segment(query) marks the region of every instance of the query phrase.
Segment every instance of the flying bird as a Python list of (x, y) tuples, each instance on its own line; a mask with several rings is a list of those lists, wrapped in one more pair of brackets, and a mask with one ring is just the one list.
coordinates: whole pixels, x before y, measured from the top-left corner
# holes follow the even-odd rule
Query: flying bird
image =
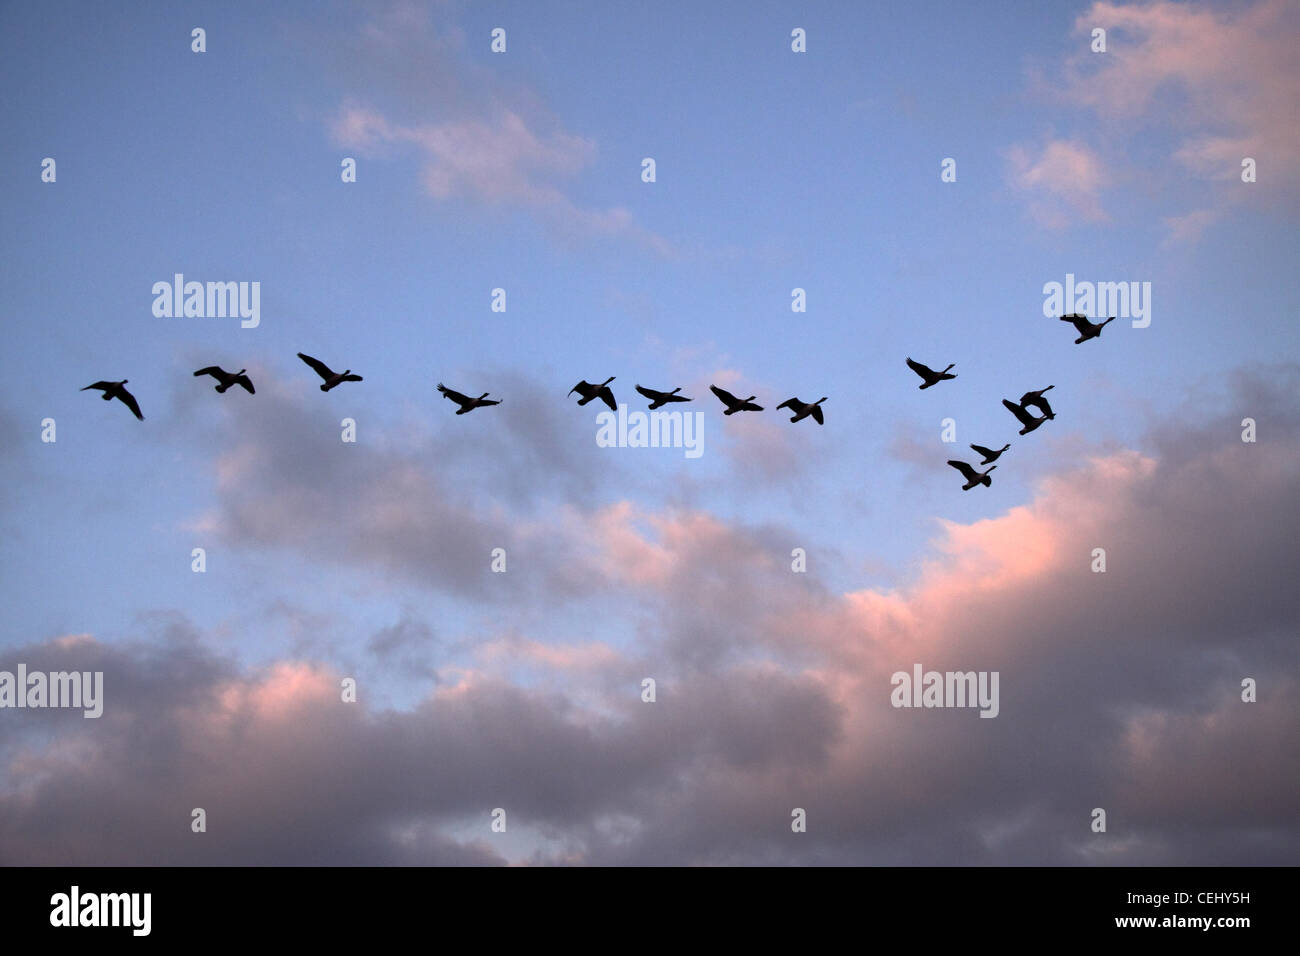
[(436, 388), (444, 397), (458, 404), (461, 408), (454, 414), (461, 415), (465, 414), (476, 408), (500, 404), (500, 400), (486, 400), (489, 393), (485, 392), (477, 398), (471, 398), (454, 390), (450, 389), (439, 383)]
[(948, 374), (949, 370), (954, 367), (952, 363), (941, 372), (937, 372), (922, 364), (914, 361), (909, 357), (906, 364), (925, 381), (919, 388), (923, 390), (932, 386), (941, 381), (956, 378), (956, 374)]
[(124, 386), (128, 380), (124, 379), (119, 382), (101, 381), (85, 387), (79, 390), (97, 389), (104, 392), (102, 397), (105, 402), (115, 398), (121, 400), (133, 413), (137, 419), (143, 420), (143, 416), (135, 398)]
[(991, 471), (996, 469), (997, 465), (992, 465), (984, 472), (979, 472), (966, 462), (957, 460), (950, 460), (946, 463), (961, 472), (967, 481), (962, 490), (969, 490), (980, 484), (991, 488)]
[(1044, 397), (1044, 393), (1055, 386), (1050, 386), (1039, 390), (1027, 392), (1023, 395), (1020, 401), (1021, 406), (1024, 407), (1031, 405), (1038, 407), (1048, 420), (1056, 418), (1048, 400)]
[(982, 465), (990, 464), (998, 459), (1010, 446), (1009, 443), (996, 450), (975, 444), (968, 446), (982, 456), (984, 460), (979, 463)]
[(751, 395), (746, 399), (740, 399), (729, 392), (710, 384), (710, 390), (728, 407), (723, 415), (729, 416), (740, 411), (762, 411), (763, 407), (753, 403), (755, 396)]
[(193, 372), (194, 376), (210, 375), (220, 383), (214, 389), (219, 393), (223, 393), (232, 386), (237, 384), (241, 386), (251, 394), (255, 394), (255, 389), (249, 378), (245, 375), (246, 369), (242, 369), (237, 373), (228, 373), (218, 366), (209, 366)]
[(793, 397), (780, 404), (777, 408), (788, 408), (796, 414), (789, 421), (796, 422), (810, 416), (820, 425), (824, 424), (823, 414), (820, 403), (826, 401), (826, 396), (814, 403), (802, 403), (797, 397)]
[(321, 391), (326, 392), (344, 382), (353, 381), (359, 382), (363, 380), (361, 376), (352, 374), (350, 368), (341, 373), (335, 373), (329, 367), (319, 360), (300, 352), (298, 357), (315, 370), (325, 383), (320, 386)]
[(1005, 399), (1001, 403), (1024, 425), (1019, 434), (1024, 435), (1034, 430), (1050, 419), (1045, 416), (1035, 418), (1022, 406)]
[(1099, 337), (1102, 330), (1110, 321), (1114, 321), (1114, 316), (1108, 318), (1103, 322), (1099, 324), (1091, 322), (1082, 314), (1075, 313), (1061, 316), (1059, 320), (1071, 322), (1080, 333), (1080, 337), (1076, 339), (1074, 344), (1080, 344), (1090, 339)]
[(602, 383), (595, 385), (582, 380), (570, 390), (569, 395), (576, 391), (582, 396), (577, 404), (581, 407), (596, 398), (600, 398), (612, 410), (617, 410), (617, 405), (611, 389), (607, 385), (615, 379), (612, 375)]
[(647, 407), (652, 410), (656, 409), (667, 403), (692, 401), (692, 399), (676, 394), (682, 389), (678, 387), (669, 392), (664, 392), (644, 387), (637, 384), (635, 390), (653, 402)]

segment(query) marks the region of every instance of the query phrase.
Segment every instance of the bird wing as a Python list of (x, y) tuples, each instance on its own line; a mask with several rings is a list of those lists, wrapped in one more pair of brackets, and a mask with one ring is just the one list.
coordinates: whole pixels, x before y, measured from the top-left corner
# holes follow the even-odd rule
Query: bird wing
[(255, 389), (250, 379), (245, 375), (241, 375), (236, 378), (236, 382), (244, 388), (251, 394), (255, 394)]
[(106, 381), (100, 381), (87, 386), (79, 390), (99, 389), (100, 390), (107, 391), (112, 388), (114, 383), (104, 382)]
[(347, 374), (342, 377), (341, 381), (349, 381), (358, 382), (363, 381), (363, 377), (359, 375), (353, 374)]
[(197, 377), (205, 374), (213, 376), (215, 378), (220, 378), (223, 371), (219, 366), (209, 366), (196, 371), (192, 374)]
[(675, 394), (664, 394), (664, 400), (668, 402), (685, 402), (692, 401), (693, 399)]
[(801, 409), (802, 405), (798, 400), (797, 397), (788, 399), (777, 406), (778, 409), (787, 408), (797, 411)]
[(476, 403), (480, 406), (487, 406), (499, 404), (501, 403), (501, 400), (480, 400)]
[(1027, 413), (1024, 408), (1008, 400), (1004, 399), (1002, 403), (1022, 424), (1027, 425), (1031, 424), (1035, 419)]
[(739, 407), (744, 410), (760, 411), (765, 409), (761, 406), (749, 401), (745, 401), (740, 403)]
[(1061, 321), (1070, 321), (1080, 333), (1084, 333), (1092, 327), (1092, 323), (1088, 320), (1086, 316), (1079, 314), (1070, 314), (1061, 317)]
[(1033, 403), (1047, 416), (1051, 416), (1054, 414), (1051, 408), (1049, 401), (1044, 397), (1040, 396)]
[(988, 448), (971, 443), (970, 447), (983, 457), (987, 458), (992, 454), (992, 450)]
[(968, 481), (972, 481), (979, 476), (974, 468), (964, 461), (954, 460), (950, 460), (946, 463), (960, 471)]
[(322, 379), (327, 380), (333, 377), (334, 373), (329, 367), (319, 360), (300, 352), (297, 356), (308, 365), (313, 368)]
[(617, 405), (611, 389), (607, 386), (602, 386), (598, 392), (599, 396), (611, 410), (617, 411)]
[(571, 395), (576, 391), (585, 398), (592, 386), (583, 379), (566, 394)]
[(819, 425), (824, 425), (824, 420), (823, 413), (820, 405), (816, 405), (812, 408), (811, 415)]
[(722, 402), (730, 407), (734, 407), (739, 403), (737, 398), (729, 392), (711, 384), (710, 389)]
[(908, 366), (921, 377), (925, 378), (934, 374), (931, 369), (915, 361), (908, 357), (906, 361)]
[(665, 397), (663, 393), (643, 387), (638, 384), (634, 386), (637, 392), (645, 397), (654, 401), (660, 401)]
[(120, 387), (117, 396), (134, 414), (139, 420), (143, 420), (143, 416), (136, 400), (124, 387)]
[(447, 388), (440, 383), (437, 387), (438, 391), (443, 394), (444, 397), (462, 405), (470, 404), (471, 400), (463, 394), (451, 389)]

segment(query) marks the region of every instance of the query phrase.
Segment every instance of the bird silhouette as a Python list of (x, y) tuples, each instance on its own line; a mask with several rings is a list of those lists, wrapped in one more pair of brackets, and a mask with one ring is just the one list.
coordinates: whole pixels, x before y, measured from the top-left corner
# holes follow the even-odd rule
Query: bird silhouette
[(729, 392), (711, 384), (709, 389), (728, 407), (724, 414), (728, 416), (740, 411), (762, 411), (763, 407), (753, 403), (755, 396), (751, 395), (746, 399), (740, 399)]
[(137, 402), (133, 395), (123, 387), (129, 381), (125, 379), (117, 382), (107, 381), (96, 382), (79, 390), (97, 389), (104, 392), (102, 397), (105, 402), (115, 398), (123, 402), (133, 413), (138, 420), (144, 419)]
[(1059, 321), (1070, 321), (1080, 333), (1080, 337), (1076, 339), (1074, 344), (1080, 344), (1090, 339), (1099, 337), (1102, 330), (1110, 321), (1114, 321), (1114, 316), (1108, 318), (1103, 322), (1098, 324), (1090, 321), (1084, 315), (1076, 313), (1062, 316)]
[(223, 393), (232, 386), (237, 384), (241, 386), (251, 394), (255, 394), (255, 389), (249, 378), (245, 375), (246, 369), (242, 369), (237, 373), (228, 373), (218, 366), (209, 366), (193, 372), (194, 376), (210, 375), (220, 383), (214, 389), (219, 393)]
[(984, 460), (979, 463), (982, 465), (989, 464), (997, 460), (1010, 446), (1009, 442), (1000, 449), (995, 450), (975, 444), (971, 444), (970, 447), (983, 457)]
[(941, 381), (956, 378), (956, 374), (948, 374), (948, 370), (955, 366), (951, 364), (941, 372), (937, 372), (922, 364), (914, 361), (909, 357), (906, 364), (925, 381), (919, 388), (923, 390), (932, 386)]
[(465, 414), (476, 408), (500, 404), (500, 400), (486, 400), (487, 391), (477, 398), (471, 398), (454, 390), (447, 388), (439, 382), (436, 389), (446, 398), (458, 404), (461, 408), (454, 414), (461, 415)]
[(677, 395), (681, 388), (676, 388), (669, 392), (664, 392), (644, 387), (637, 384), (635, 390), (645, 397), (652, 400), (648, 407), (652, 410), (656, 409), (667, 403), (692, 401), (692, 399)]
[(816, 403), (803, 403), (795, 396), (778, 405), (777, 408), (788, 408), (796, 414), (789, 421), (796, 422), (810, 416), (820, 425), (824, 424), (823, 413), (820, 407), (821, 402), (827, 401), (825, 396)]
[(595, 385), (582, 380), (571, 389), (569, 395), (576, 391), (582, 396), (577, 404), (582, 407), (594, 399), (599, 398), (605, 402), (611, 410), (617, 410), (617, 405), (611, 389), (607, 385), (615, 379), (612, 375), (602, 383)]
[(1024, 407), (1005, 399), (1001, 403), (1024, 425), (1019, 434), (1024, 435), (1036, 429), (1049, 419), (1045, 416), (1036, 418), (1031, 415)]
[(1054, 412), (1044, 395), (1046, 391), (1050, 390), (1055, 387), (1050, 385), (1048, 387), (1039, 390), (1027, 392), (1023, 395), (1020, 401), (1021, 406), (1024, 407), (1031, 405), (1038, 407), (1048, 420), (1055, 418)]
[(966, 462), (957, 460), (950, 460), (946, 463), (959, 470), (967, 480), (962, 490), (969, 490), (980, 484), (991, 488), (991, 471), (996, 469), (997, 465), (992, 465), (984, 472), (979, 472)]
[(326, 392), (344, 382), (354, 381), (358, 382), (363, 381), (362, 376), (351, 374), (350, 368), (341, 373), (335, 373), (329, 367), (319, 360), (300, 352), (298, 357), (315, 370), (325, 383), (320, 386), (321, 391)]

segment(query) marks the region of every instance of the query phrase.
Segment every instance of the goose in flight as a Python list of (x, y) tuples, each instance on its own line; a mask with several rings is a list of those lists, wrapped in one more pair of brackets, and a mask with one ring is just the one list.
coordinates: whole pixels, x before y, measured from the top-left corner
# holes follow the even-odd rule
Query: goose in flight
[(1040, 417), (1034, 417), (1022, 406), (1005, 399), (1001, 402), (1021, 423), (1023, 427), (1019, 434), (1024, 435), (1034, 430), (1050, 419), (1046, 416)]
[(1048, 420), (1055, 418), (1054, 412), (1044, 395), (1046, 391), (1050, 390), (1055, 387), (1050, 385), (1048, 387), (1039, 390), (1027, 392), (1021, 398), (1020, 403), (1023, 408), (1032, 405), (1038, 407)]
[(79, 390), (97, 389), (104, 392), (102, 397), (105, 402), (115, 398), (121, 400), (133, 413), (137, 419), (144, 420), (135, 397), (124, 387), (128, 380), (124, 379), (119, 382), (105, 381), (100, 381)]
[(802, 403), (797, 397), (793, 397), (780, 404), (777, 408), (788, 408), (796, 414), (789, 421), (796, 422), (810, 416), (820, 425), (824, 424), (823, 414), (820, 404), (826, 400), (826, 396), (814, 403)]
[(946, 463), (961, 472), (967, 481), (962, 490), (969, 490), (980, 484), (991, 488), (991, 471), (996, 469), (997, 465), (992, 465), (984, 472), (979, 472), (966, 462), (957, 460), (950, 460)]
[(255, 393), (254, 386), (246, 375), (246, 369), (242, 369), (237, 373), (230, 373), (217, 366), (209, 366), (193, 372), (194, 376), (210, 375), (220, 383), (214, 389), (219, 393), (223, 393), (232, 386), (237, 384), (241, 386), (251, 394)]
[(692, 399), (676, 394), (682, 389), (678, 387), (669, 392), (664, 392), (644, 387), (637, 384), (635, 390), (645, 397), (651, 399), (651, 403), (648, 407), (652, 410), (656, 409), (667, 403), (692, 401)]
[(932, 386), (943, 380), (954, 379), (957, 375), (948, 373), (955, 364), (950, 364), (942, 372), (937, 372), (922, 364), (914, 361), (909, 357), (906, 364), (925, 381), (919, 388), (923, 390)]
[(1060, 317), (1060, 321), (1070, 321), (1081, 335), (1075, 341), (1075, 345), (1080, 344), (1090, 339), (1099, 337), (1102, 330), (1110, 321), (1114, 321), (1114, 316), (1108, 318), (1103, 322), (1098, 324), (1090, 321), (1082, 314), (1074, 313)]
[(439, 383), (436, 388), (444, 397), (458, 404), (461, 408), (454, 414), (461, 415), (465, 414), (476, 408), (500, 404), (500, 400), (487, 400), (488, 393), (484, 393), (477, 398), (471, 398), (454, 390), (450, 389)]
[(607, 404), (610, 409), (617, 411), (617, 405), (611, 389), (607, 386), (616, 378), (611, 376), (602, 383), (595, 385), (582, 380), (570, 390), (569, 395), (576, 391), (582, 396), (577, 405), (583, 406), (598, 397)]
[(751, 395), (746, 399), (740, 399), (729, 392), (714, 385), (710, 385), (710, 390), (728, 407), (723, 415), (729, 416), (740, 411), (759, 411), (763, 410), (762, 406), (754, 404), (753, 400), (756, 396)]
[(970, 447), (984, 458), (979, 465), (992, 464), (1010, 447), (1009, 443), (996, 450), (975, 444), (970, 444)]
[(354, 381), (359, 382), (363, 380), (361, 376), (352, 374), (350, 368), (341, 373), (335, 373), (329, 367), (319, 360), (300, 352), (298, 357), (317, 372), (317, 373), (326, 383), (320, 386), (321, 391), (326, 392), (344, 382)]

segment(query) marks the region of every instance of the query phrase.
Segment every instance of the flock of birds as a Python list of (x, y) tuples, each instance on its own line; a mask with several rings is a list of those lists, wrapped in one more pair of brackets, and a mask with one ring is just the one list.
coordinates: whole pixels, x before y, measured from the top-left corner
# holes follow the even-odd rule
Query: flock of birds
[[(1018, 403), (1003, 398), (1002, 403), (1022, 425), (1019, 435), (1025, 436), (1056, 416), (1044, 394), (1055, 386), (1050, 385), (1045, 388), (1024, 393)], [(991, 488), (991, 471), (996, 469), (996, 460), (1011, 447), (1009, 443), (998, 450), (972, 443), (969, 447), (982, 456), (979, 466), (990, 466), (982, 473), (966, 461), (950, 460), (946, 463), (958, 470), (966, 480), (962, 490), (969, 490), (980, 484)], [(195, 370), (194, 377), (209, 375), (218, 382), (214, 390), (221, 394), (236, 385), (255, 395), (255, 388), (245, 368), (233, 373), (214, 365)], [(321, 391), (325, 393), (346, 382), (359, 382), (364, 380), (349, 369), (337, 373), (317, 358), (298, 352), (298, 357), (322, 378)], [(618, 407), (610, 383), (616, 379), (612, 376), (598, 384), (580, 380), (567, 395), (579, 394), (579, 407), (599, 398), (613, 411)], [(99, 381), (80, 390), (100, 389), (104, 401), (121, 400), (140, 421), (144, 418), (136, 399), (125, 387), (129, 379), (118, 381)], [(455, 414), (462, 415), (479, 408), (500, 404), (501, 400), (488, 400), (489, 391), (473, 398), (438, 383), (437, 389), (444, 397), (459, 406)], [(808, 403), (793, 396), (776, 407), (792, 411), (791, 423), (810, 417), (820, 425), (825, 424), (821, 405), (827, 397)], [(725, 407), (725, 417), (744, 411), (764, 411), (763, 406), (755, 404), (755, 395), (742, 399), (714, 384), (709, 388)], [(1061, 316), (1061, 321), (1070, 321), (1080, 334), (1075, 345), (1099, 337), (1104, 326), (1114, 320), (1114, 316), (1095, 324), (1080, 313)], [(636, 384), (636, 391), (650, 401), (649, 409), (654, 410), (668, 404), (693, 401), (690, 397), (680, 395), (681, 386), (665, 392)], [(955, 365), (936, 371), (908, 357), (906, 365), (922, 379), (921, 391), (957, 376), (950, 371)], [(1037, 408), (1041, 415), (1031, 414), (1030, 407)]]

